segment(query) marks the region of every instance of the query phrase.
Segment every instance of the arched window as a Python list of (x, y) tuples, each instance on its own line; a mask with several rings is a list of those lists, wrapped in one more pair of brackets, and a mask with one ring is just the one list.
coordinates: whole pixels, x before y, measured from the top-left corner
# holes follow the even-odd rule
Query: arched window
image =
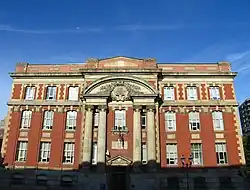
[(36, 184), (39, 185), (43, 185), (41, 186), (46, 185), (47, 185), (47, 176), (44, 174), (40, 174), (36, 176)]
[(194, 180), (194, 190), (206, 190), (207, 188), (206, 183), (206, 179), (203, 177), (195, 177)]
[(73, 177), (68, 175), (65, 175), (61, 176), (61, 184), (60, 182), (61, 186), (67, 187), (72, 186), (73, 186)]
[(224, 114), (220, 111), (213, 111), (212, 114), (213, 122), (214, 130), (224, 130), (223, 115)]
[(189, 127), (191, 131), (199, 131), (200, 129), (200, 119), (199, 112), (191, 111), (193, 112), (189, 112)]
[(47, 111), (44, 112), (44, 118), (43, 125), (43, 129), (47, 130), (51, 130), (53, 125), (54, 112), (52, 111), (47, 110)]
[(175, 112), (165, 112), (165, 127), (166, 131), (176, 131), (176, 116)]
[(75, 130), (76, 127), (77, 113), (76, 111), (68, 111), (67, 114), (66, 126), (66, 130)]

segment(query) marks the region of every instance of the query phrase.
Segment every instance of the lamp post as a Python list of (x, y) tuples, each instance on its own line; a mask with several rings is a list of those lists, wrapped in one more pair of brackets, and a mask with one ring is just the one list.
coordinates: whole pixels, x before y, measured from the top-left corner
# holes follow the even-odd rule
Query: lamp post
[(187, 184), (186, 182), (187, 186), (187, 190), (189, 190), (189, 173), (188, 168), (191, 168), (193, 161), (193, 157), (191, 153), (190, 155), (187, 160), (183, 154), (181, 157), (181, 161), (183, 169), (184, 168), (186, 168), (186, 174)]

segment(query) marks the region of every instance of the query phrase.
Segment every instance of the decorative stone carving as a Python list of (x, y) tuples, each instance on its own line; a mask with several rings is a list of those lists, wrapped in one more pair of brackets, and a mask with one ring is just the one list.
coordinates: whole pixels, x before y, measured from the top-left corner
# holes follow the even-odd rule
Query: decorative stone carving
[(107, 94), (111, 96), (112, 100), (119, 101), (125, 101), (130, 99), (131, 97), (131, 95), (140, 95), (144, 93), (142, 91), (141, 93), (141, 88), (139, 86), (132, 84), (128, 82), (122, 81), (115, 81), (117, 82), (112, 82), (106, 85), (101, 87), (100, 89), (100, 93), (103, 94)]
[(92, 105), (85, 105), (85, 110), (90, 111), (94, 109), (94, 106)]
[(107, 161), (107, 165), (116, 166), (127, 166), (131, 164), (133, 162), (127, 158), (126, 158), (122, 156), (119, 155), (115, 157), (110, 159), (110, 160)]

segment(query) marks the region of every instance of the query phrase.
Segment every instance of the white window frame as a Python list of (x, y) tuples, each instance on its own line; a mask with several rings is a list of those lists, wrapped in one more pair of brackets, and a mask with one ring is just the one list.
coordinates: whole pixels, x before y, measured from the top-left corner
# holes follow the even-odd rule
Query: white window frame
[(49, 162), (50, 158), (51, 144), (51, 142), (41, 142), (40, 147), (40, 148), (39, 162), (45, 162), (45, 163)]
[(199, 112), (194, 111), (190, 111), (192, 112), (189, 112), (189, 125), (190, 131), (200, 131), (200, 117)]
[(34, 100), (35, 96), (35, 89), (37, 89), (33, 86), (27, 86), (26, 89), (25, 96), (25, 100)]
[(178, 155), (177, 144), (166, 144), (166, 153), (167, 165), (177, 165), (178, 163)]
[(165, 127), (166, 131), (176, 131), (176, 113), (174, 112), (165, 112)]
[(29, 129), (30, 127), (32, 115), (32, 111), (30, 110), (25, 110), (22, 112), (21, 125), (21, 129)]
[(97, 110), (94, 114), (94, 121), (93, 119), (94, 128), (98, 128), (99, 124), (99, 113)]
[(165, 86), (164, 89), (164, 100), (175, 100), (175, 88), (172, 86)]
[(69, 131), (75, 130), (76, 126), (77, 116), (77, 111), (75, 111), (71, 110), (73, 111), (69, 111), (67, 112), (66, 125), (66, 130), (71, 130)]
[(216, 154), (217, 164), (219, 165), (223, 165), (228, 164), (228, 157), (227, 152), (226, 143), (215, 143)]
[(73, 164), (74, 162), (74, 155), (75, 143), (69, 142), (65, 142), (64, 144), (63, 159), (63, 163), (69, 164)]
[(141, 157), (142, 155), (141, 161), (142, 159), (142, 164), (147, 164), (147, 144), (146, 143), (142, 143), (141, 147), (142, 145), (141, 149), (142, 147), (141, 151), (142, 151)]
[(56, 100), (57, 86), (49, 86), (47, 87), (46, 100)]
[(210, 99), (213, 100), (220, 100), (220, 88), (217, 86), (211, 86), (209, 87), (210, 95)]
[(213, 110), (212, 115), (214, 130), (224, 130), (223, 114), (221, 111), (214, 111)]
[(187, 99), (190, 100), (197, 100), (198, 99), (197, 92), (197, 87), (195, 86), (188, 86), (187, 89)]
[(69, 90), (68, 100), (74, 101), (78, 101), (79, 99), (79, 87), (77, 86), (71, 86), (70, 85)]
[(191, 152), (193, 159), (193, 163), (191, 164), (196, 165), (203, 165), (203, 159), (202, 154), (203, 156), (202, 151), (202, 144), (200, 143), (192, 143), (191, 146)]
[(22, 162), (26, 161), (27, 155), (27, 151), (28, 141), (18, 141), (17, 150), (16, 155), (17, 153), (16, 157), (16, 161)]
[(120, 126), (122, 130), (125, 130), (126, 128), (126, 110), (115, 110), (115, 121), (114, 130), (118, 130), (119, 128)]
[(53, 126), (54, 114), (54, 112), (50, 110), (46, 110), (44, 113), (44, 114), (43, 129), (46, 130), (51, 130)]
[(146, 112), (141, 112), (141, 127), (142, 129), (146, 129), (147, 123), (147, 116)]
[(92, 165), (96, 165), (97, 163), (97, 156), (98, 152), (97, 148), (97, 144), (95, 141), (92, 145)]

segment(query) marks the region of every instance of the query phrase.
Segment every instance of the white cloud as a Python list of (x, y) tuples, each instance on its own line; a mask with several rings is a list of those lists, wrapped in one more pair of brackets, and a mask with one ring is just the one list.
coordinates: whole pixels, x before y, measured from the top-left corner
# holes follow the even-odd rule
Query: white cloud
[(88, 27), (77, 27), (74, 29), (45, 29), (47, 30), (39, 29), (25, 29), (13, 27), (9, 25), (4, 25), (0, 24), (0, 31), (15, 32), (20, 33), (37, 34), (51, 34), (68, 33), (93, 33), (102, 31), (102, 28)]
[(133, 24), (131, 25), (122, 25), (115, 27), (116, 30), (127, 31), (161, 31), (170, 30), (174, 30), (182, 28), (182, 26), (180, 25), (143, 25), (137, 24)]
[(231, 62), (236, 71), (240, 73), (241, 74), (246, 73), (250, 71), (250, 50), (249, 50), (242, 52), (238, 53), (234, 53), (230, 54), (226, 57), (227, 60)]

